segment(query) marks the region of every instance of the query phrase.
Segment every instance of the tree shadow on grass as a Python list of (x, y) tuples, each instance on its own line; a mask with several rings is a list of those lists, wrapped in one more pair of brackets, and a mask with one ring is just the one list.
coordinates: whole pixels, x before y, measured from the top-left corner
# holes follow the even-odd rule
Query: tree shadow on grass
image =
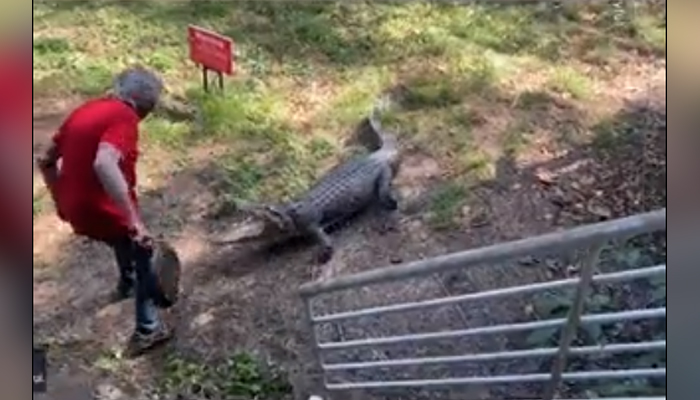
[[(594, 138), (589, 145), (576, 149), (577, 158), (566, 164), (554, 167), (560, 171), (549, 190), (557, 207), (558, 217), (565, 226), (598, 222), (665, 208), (667, 199), (666, 178), (666, 108), (654, 99), (640, 99), (627, 104), (616, 114), (592, 127)], [(602, 254), (598, 267), (600, 271), (611, 272), (666, 264), (666, 232), (662, 231), (619, 240), (609, 244)], [(606, 310), (639, 309), (659, 306), (658, 284), (651, 280), (638, 280), (614, 285), (596, 286), (596, 296), (608, 299), (604, 305)], [(594, 341), (638, 342), (666, 337), (666, 319), (627, 322), (617, 335), (606, 330), (598, 337), (593, 336)], [(596, 361), (579, 359), (571, 360), (572, 367), (583, 369), (616, 369), (642, 365), (656, 367), (662, 358), (658, 358), (653, 351), (636, 358), (632, 357), (608, 357)], [(652, 395), (665, 394), (665, 380), (651, 379), (631, 388), (612, 383), (594, 387), (573, 385), (568, 388), (577, 393), (590, 390), (601, 395), (618, 390), (617, 395)], [(565, 278), (570, 275), (560, 268), (555, 277)], [(663, 288), (663, 306), (665, 306), (665, 282)], [(571, 168), (575, 163), (579, 167)]]
[[(344, 37), (340, 32), (342, 23), (332, 11), (340, 6), (332, 3), (291, 4), (246, 2), (238, 3), (229, 3), (213, 1), (190, 0), (174, 2), (105, 2), (79, 1), (59, 2), (53, 7), (58, 12), (77, 9), (86, 10), (97, 10), (107, 7), (118, 7), (145, 21), (176, 25), (181, 27), (183, 44), (185, 41), (186, 27), (192, 24), (215, 30), (234, 39), (237, 46), (243, 47), (246, 52), (245, 57), (253, 61), (258, 58), (294, 63), (306, 63), (311, 60), (348, 65), (359, 63), (366, 66), (374, 59), (369, 52), (379, 44), (373, 43), (362, 44), (358, 38)], [(45, 18), (50, 19), (52, 14), (48, 14)]]
[[(469, 6), (440, 4), (408, 9), (406, 5), (376, 5), (323, 2), (285, 4), (278, 2), (249, 2), (233, 3), (199, 0), (168, 2), (76, 1), (57, 2), (51, 7), (54, 13), (77, 9), (95, 11), (108, 7), (117, 7), (146, 22), (180, 26), (184, 44), (187, 24), (198, 24), (231, 36), (244, 52), (240, 62), (261, 65), (271, 61), (281, 62), (292, 70), (312, 65), (325, 66), (342, 69), (350, 67), (377, 67), (402, 63), (411, 58), (462, 50), (473, 47), (510, 55), (533, 55), (549, 62), (577, 59), (585, 62), (600, 63), (615, 56), (618, 50), (647, 52), (658, 57), (665, 57), (665, 49), (653, 48), (660, 43), (659, 33), (651, 26), (638, 27), (630, 22), (619, 28), (608, 20), (612, 17), (594, 7), (583, 7), (570, 12), (560, 19), (554, 19), (535, 5), (510, 6), (492, 5)], [(427, 28), (410, 33), (397, 24), (398, 18), (406, 19), (402, 23), (423, 23)], [(653, 10), (648, 12), (650, 21), (657, 17)], [(646, 8), (635, 12), (647, 13)], [(51, 11), (44, 18), (51, 18)]]
[[(617, 113), (592, 125), (585, 121), (577, 121), (593, 135), (587, 141), (562, 141), (563, 154), (544, 161), (524, 164), (511, 153), (504, 154), (498, 161), (494, 179), (487, 179), (470, 186), (462, 206), (457, 207), (458, 214), (465, 206), (468, 211), (464, 222), (448, 232), (449, 251), (459, 251), (550, 232), (557, 228), (567, 228), (619, 218), (666, 207), (666, 113), (664, 105), (645, 99), (640, 99), (624, 105)], [(554, 250), (552, 254), (486, 266), (489, 272), (480, 273), (478, 267), (440, 275), (449, 296), (555, 279), (565, 279), (571, 277), (569, 268), (579, 261), (578, 254), (558, 254)], [(533, 299), (524, 297), (505, 300), (499, 298), (497, 306), (480, 303), (478, 307), (463, 307), (463, 312), (471, 327), (480, 327), (480, 310), (487, 310), (494, 318), (507, 319), (511, 324), (513, 316), (523, 322), (533, 320), (523, 309), (523, 304), (530, 304)], [(634, 265), (635, 268), (663, 263), (665, 259), (665, 232), (637, 237), (633, 242), (651, 254), (651, 264)], [(544, 129), (557, 132), (562, 110), (560, 105), (553, 104), (542, 95), (537, 103), (540, 111), (532, 120)], [(494, 362), (490, 375), (534, 373), (542, 366), (537, 360), (498, 365)], [(496, 387), (492, 394), (500, 398), (518, 396), (525, 398), (538, 397), (542, 392), (538, 385)], [(630, 307), (646, 307), (647, 286), (630, 285), (632, 295), (625, 300)], [(503, 335), (509, 348), (496, 348), (489, 351), (523, 350), (523, 338), (518, 335)], [(564, 122), (582, 116), (572, 105)], [(547, 112), (558, 114), (545, 121), (548, 107), (554, 107)], [(605, 368), (618, 364), (601, 364)], [(493, 335), (498, 342), (501, 335)], [(629, 309), (623, 305), (616, 309)], [(367, 355), (363, 361), (373, 356)]]

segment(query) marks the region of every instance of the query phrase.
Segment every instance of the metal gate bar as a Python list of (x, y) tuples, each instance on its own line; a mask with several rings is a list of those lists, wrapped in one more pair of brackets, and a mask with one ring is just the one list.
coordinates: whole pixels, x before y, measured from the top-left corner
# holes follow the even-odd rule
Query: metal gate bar
[(598, 243), (664, 230), (666, 226), (666, 208), (660, 210), (610, 221), (587, 225), (564, 231), (552, 233), (465, 251), (413, 262), (389, 266), (360, 273), (327, 280), (307, 283), (299, 289), (300, 296), (307, 299), (317, 295), (356, 287), (360, 287), (424, 276), (436, 273), (471, 267), (480, 264), (494, 264), (526, 256), (535, 256), (555, 251), (560, 253), (589, 247)]
[[(449, 305), (456, 305), (463, 302), (503, 297), (510, 295), (535, 293), (541, 291), (571, 287), (579, 283), (579, 278), (558, 280), (486, 291), (446, 297), (417, 302), (411, 302), (379, 307), (368, 308), (359, 310), (314, 316), (312, 320), (315, 324), (326, 323), (392, 313), (403, 312)], [(594, 283), (613, 283), (666, 274), (666, 265), (650, 267), (633, 270), (598, 275), (593, 278)]]
[[(430, 387), (435, 388), (475, 384), (523, 383), (544, 382), (551, 380), (551, 374), (536, 374), (505, 375), (484, 377), (454, 378), (423, 380), (406, 380), (348, 383), (333, 383), (326, 385), (329, 390), (379, 389), (402, 388), (416, 388)], [(666, 369), (648, 369), (609, 370), (601, 371), (591, 371), (564, 373), (561, 377), (566, 381), (574, 381), (608, 379), (659, 377), (666, 377)]]
[[(638, 378), (662, 378), (666, 376), (665, 368), (646, 368), (573, 372), (563, 372), (569, 355), (605, 354), (665, 350), (666, 340), (570, 348), (573, 334), (580, 325), (649, 319), (666, 317), (666, 307), (581, 315), (583, 299), (590, 284), (620, 282), (666, 274), (666, 265), (651, 266), (629, 271), (593, 275), (600, 249), (606, 243), (613, 240), (625, 240), (636, 235), (666, 230), (666, 209), (657, 211), (525, 239), (374, 270), (362, 273), (304, 285), (299, 291), (307, 307), (307, 316), (320, 366), (324, 373), (325, 386), (330, 390), (406, 388), (442, 388), (478, 384), (550, 382), (544, 399), (555, 398), (560, 381), (606, 380)], [(581, 267), (582, 277), (517, 286), (442, 298), (317, 315), (313, 312), (312, 301), (320, 294), (418, 277), (478, 265), (498, 263), (521, 257), (564, 252), (582, 248), (589, 249), (589, 256)], [(319, 342), (316, 330), (318, 325), (401, 312), (460, 304), (470, 301), (498, 298), (518, 294), (525, 294), (576, 286), (577, 290), (574, 305), (567, 318), (476, 327), (460, 330), (411, 334), (383, 337), (370, 337), (347, 341)], [(558, 347), (476, 354), (394, 359), (375, 361), (323, 363), (324, 352), (361, 348), (371, 348), (399, 343), (418, 342), (557, 327), (565, 328)], [(522, 359), (545, 356), (556, 357), (552, 373), (499, 375), (495, 376), (434, 379), (419, 379), (330, 383), (327, 374), (340, 371), (427, 365), (448, 365), (463, 362), (478, 362)], [(659, 400), (666, 397), (647, 397), (636, 400)]]
[[(507, 333), (564, 326), (568, 318), (561, 318), (530, 322), (498, 325), (460, 330), (434, 332), (354, 340), (338, 342), (328, 342), (318, 343), (318, 348), (322, 350), (332, 350), (389, 345), (410, 342), (437, 340), (490, 334)], [(660, 308), (586, 315), (581, 318), (582, 324), (599, 324), (623, 321), (630, 321), (654, 318), (661, 318), (666, 316), (666, 307)]]
[[(560, 349), (558, 347), (511, 351), (453, 356), (410, 358), (350, 363), (323, 364), (323, 370), (330, 371), (408, 366), (419, 365), (426, 366), (432, 364), (444, 364), (468, 362), (482, 361), (511, 360), (525, 358), (539, 357), (556, 355)], [(605, 354), (614, 354), (666, 349), (666, 340), (648, 342), (576, 347), (571, 348), (569, 354), (574, 355)]]

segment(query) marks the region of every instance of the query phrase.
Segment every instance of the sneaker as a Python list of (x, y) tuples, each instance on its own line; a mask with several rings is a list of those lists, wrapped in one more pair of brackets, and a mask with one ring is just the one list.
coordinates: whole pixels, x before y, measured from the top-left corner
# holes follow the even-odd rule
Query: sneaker
[(138, 356), (151, 349), (166, 342), (171, 339), (173, 335), (171, 330), (162, 323), (153, 331), (147, 333), (137, 330), (132, 335), (129, 341), (128, 348), (128, 353), (133, 357)]

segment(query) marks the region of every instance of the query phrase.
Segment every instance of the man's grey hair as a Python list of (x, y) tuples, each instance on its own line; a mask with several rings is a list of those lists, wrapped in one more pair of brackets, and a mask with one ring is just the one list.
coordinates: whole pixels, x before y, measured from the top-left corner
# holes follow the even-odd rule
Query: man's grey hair
[(163, 90), (163, 84), (159, 76), (155, 73), (143, 67), (137, 66), (125, 70), (116, 76), (114, 80), (114, 95), (118, 98), (128, 103), (137, 108), (144, 108), (151, 107), (158, 103), (160, 97)]

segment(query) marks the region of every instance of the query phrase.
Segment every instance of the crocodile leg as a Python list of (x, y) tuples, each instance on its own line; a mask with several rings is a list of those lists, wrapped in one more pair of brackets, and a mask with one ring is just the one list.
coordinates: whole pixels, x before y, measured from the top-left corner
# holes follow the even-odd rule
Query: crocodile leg
[(320, 264), (325, 264), (332, 258), (334, 251), (332, 240), (321, 223), (322, 219), (322, 212), (316, 207), (311, 207), (307, 205), (301, 204), (299, 208), (290, 208), (288, 215), (296, 228), (298, 233), (310, 239), (320, 247), (316, 256), (317, 260)]
[(392, 187), (393, 173), (390, 166), (385, 166), (382, 170), (378, 178), (377, 187), (377, 193), (379, 202), (382, 208), (387, 211), (398, 211), (398, 202), (393, 193)]
[(385, 232), (390, 231), (394, 231), (398, 229), (399, 209), (398, 202), (393, 192), (392, 187), (393, 173), (390, 166), (386, 166), (382, 171), (378, 178), (377, 185), (377, 194), (379, 205), (382, 211), (382, 225), (381, 230)]
[(333, 256), (334, 250), (332, 242), (330, 237), (324, 230), (324, 229), (317, 225), (315, 225), (308, 228), (308, 233), (311, 237), (320, 247), (316, 257), (319, 264), (324, 264), (330, 261)]

